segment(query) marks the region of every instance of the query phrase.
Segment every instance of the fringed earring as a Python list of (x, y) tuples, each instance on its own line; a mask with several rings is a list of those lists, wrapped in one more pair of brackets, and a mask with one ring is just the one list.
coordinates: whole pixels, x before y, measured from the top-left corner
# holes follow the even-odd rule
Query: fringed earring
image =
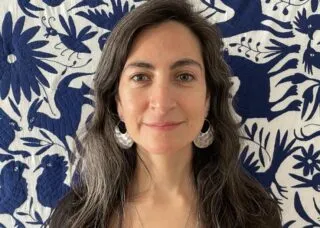
[(201, 148), (206, 148), (210, 145), (211, 145), (214, 140), (214, 131), (209, 121), (210, 120), (205, 119), (204, 124), (204, 126), (206, 122), (208, 123), (208, 127), (206, 131), (204, 132), (202, 132), (202, 128), (199, 135), (193, 141), (196, 147)]
[(114, 134), (117, 142), (119, 146), (123, 149), (127, 149), (131, 148), (134, 142), (133, 140), (128, 133), (125, 127), (125, 123), (124, 122), (120, 120), (118, 124), (115, 126), (115, 130)]

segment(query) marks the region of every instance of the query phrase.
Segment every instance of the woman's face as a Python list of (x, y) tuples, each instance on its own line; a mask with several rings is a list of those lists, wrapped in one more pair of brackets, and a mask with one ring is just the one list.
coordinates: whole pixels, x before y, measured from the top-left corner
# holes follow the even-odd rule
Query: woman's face
[(143, 30), (134, 41), (121, 75), (119, 86), (117, 101), (117, 108), (119, 116), (125, 123), (128, 132), (137, 145), (138, 149), (142, 149), (152, 153), (171, 153), (191, 146), (192, 142), (201, 130), (209, 107), (209, 99), (206, 99), (206, 89), (204, 65), (201, 52), (200, 44), (197, 38), (187, 27), (180, 23), (171, 21)]

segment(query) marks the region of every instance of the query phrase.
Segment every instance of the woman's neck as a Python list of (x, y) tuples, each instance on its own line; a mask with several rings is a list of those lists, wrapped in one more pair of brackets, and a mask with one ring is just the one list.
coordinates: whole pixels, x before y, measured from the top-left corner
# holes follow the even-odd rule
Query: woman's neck
[[(192, 166), (192, 158), (193, 154), (192, 149), (192, 145), (188, 145), (188, 146), (178, 151), (159, 154), (153, 154), (138, 147), (137, 151), (143, 162), (138, 158), (135, 172), (132, 184), (130, 187), (130, 195), (136, 200), (142, 200), (154, 204), (165, 200), (167, 202), (171, 200), (179, 200), (184, 201), (195, 195)], [(150, 173), (147, 173), (146, 166)]]

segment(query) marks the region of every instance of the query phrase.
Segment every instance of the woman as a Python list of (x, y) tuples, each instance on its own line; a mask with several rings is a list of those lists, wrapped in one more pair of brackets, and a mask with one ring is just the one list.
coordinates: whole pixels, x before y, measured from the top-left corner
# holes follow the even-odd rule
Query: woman
[(228, 68), (222, 58), (222, 42), (216, 27), (212, 25), (192, 10), (192, 6), (181, 0), (151, 0), (126, 15), (111, 33), (104, 48), (95, 79), (95, 95), (96, 107), (91, 125), (83, 140), (83, 148), (80, 152), (81, 156), (80, 181), (60, 203), (54, 212), (49, 227), (134, 227), (182, 227), (214, 228), (255, 227), (281, 227), (280, 212), (278, 205), (258, 183), (246, 174), (238, 160), (240, 147), (238, 127), (233, 118), (228, 103), (230, 85)]

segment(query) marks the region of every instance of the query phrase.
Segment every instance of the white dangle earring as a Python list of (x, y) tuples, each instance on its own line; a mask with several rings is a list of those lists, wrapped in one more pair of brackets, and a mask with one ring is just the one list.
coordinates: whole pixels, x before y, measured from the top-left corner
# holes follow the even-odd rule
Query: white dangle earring
[(207, 121), (208, 125), (208, 129), (204, 132), (200, 131), (199, 135), (193, 141), (196, 147), (201, 148), (206, 148), (210, 145), (211, 145), (214, 140), (214, 131), (209, 121), (210, 120), (205, 119), (204, 124), (204, 126)]
[[(131, 148), (134, 142), (133, 140), (128, 133), (128, 131), (126, 130), (124, 122), (120, 120), (118, 124), (115, 126), (115, 130), (114, 133), (117, 144), (123, 149), (127, 149)], [(121, 132), (122, 128), (123, 129), (124, 132)], [(119, 126), (122, 125), (124, 126)], [(121, 127), (121, 131), (120, 129)]]

